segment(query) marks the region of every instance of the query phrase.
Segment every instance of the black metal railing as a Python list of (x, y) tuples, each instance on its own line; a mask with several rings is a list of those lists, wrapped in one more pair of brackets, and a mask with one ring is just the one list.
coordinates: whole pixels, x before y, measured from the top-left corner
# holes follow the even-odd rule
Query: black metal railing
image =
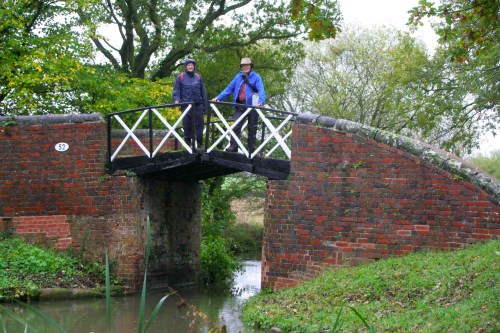
[[(194, 103), (167, 104), (118, 112), (107, 115), (108, 135), (108, 161), (112, 162), (115, 158), (143, 155), (153, 159), (158, 153), (184, 150), (192, 154), (202, 151), (208, 153), (214, 150), (223, 150), (227, 148), (231, 139), (237, 144), (238, 152), (250, 158), (258, 155), (280, 159), (291, 159), (291, 153), (289, 144), (292, 124), (298, 114), (264, 107), (251, 106), (222, 102), (210, 102), (209, 107), (204, 115), (203, 146), (199, 148), (195, 139), (189, 143), (184, 140), (184, 133), (183, 120), (194, 107)], [(250, 125), (256, 128), (255, 138), (248, 136), (248, 117), (251, 113), (255, 123)], [(241, 118), (234, 121), (234, 107), (241, 107), (245, 109)], [(241, 135), (237, 136), (233, 130), (239, 122), (243, 122)], [(193, 123), (196, 117), (191, 117)], [(190, 127), (196, 128), (194, 123)]]

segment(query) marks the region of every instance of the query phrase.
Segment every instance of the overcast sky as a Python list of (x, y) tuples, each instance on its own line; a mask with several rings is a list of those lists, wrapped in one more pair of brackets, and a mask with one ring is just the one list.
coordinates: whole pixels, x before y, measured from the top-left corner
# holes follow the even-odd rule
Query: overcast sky
[[(412, 8), (418, 5), (418, 0), (338, 0), (346, 24), (358, 24), (367, 26), (380, 25), (393, 26), (401, 30), (410, 31), (406, 24), (409, 17), (408, 11)], [(437, 37), (434, 33), (429, 24), (426, 24), (413, 35), (422, 40), (423, 40), (430, 49), (434, 48), (437, 44)]]
[[(338, 0), (344, 19), (344, 24), (357, 24), (369, 26), (380, 25), (393, 26), (401, 30), (410, 31), (406, 25), (409, 16), (408, 11), (412, 8), (418, 5), (418, 0)], [(488, 134), (482, 139), (481, 147), (479, 151), (473, 153), (473, 155), (482, 154), (489, 154), (496, 150), (500, 150), (500, 135), (495, 136)], [(426, 24), (415, 33), (414, 36), (424, 41), (429, 49), (434, 48), (437, 44), (437, 37), (432, 30), (430, 24)]]

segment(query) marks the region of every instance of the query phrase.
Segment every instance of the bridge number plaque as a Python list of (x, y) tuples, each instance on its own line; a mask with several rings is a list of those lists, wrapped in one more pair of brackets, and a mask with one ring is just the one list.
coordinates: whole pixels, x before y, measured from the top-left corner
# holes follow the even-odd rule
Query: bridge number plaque
[(69, 148), (69, 144), (68, 144), (64, 142), (60, 142), (55, 145), (55, 150), (61, 152), (67, 151)]

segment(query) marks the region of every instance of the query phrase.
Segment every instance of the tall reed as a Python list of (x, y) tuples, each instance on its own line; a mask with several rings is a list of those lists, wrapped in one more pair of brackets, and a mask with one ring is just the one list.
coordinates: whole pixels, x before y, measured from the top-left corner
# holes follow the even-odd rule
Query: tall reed
[[(151, 237), (150, 220), (148, 215), (146, 223), (146, 236), (145, 259), (144, 275), (141, 296), (139, 311), (139, 317), (137, 331), (139, 333), (146, 333), (157, 316), (164, 302), (169, 296), (175, 292), (166, 295), (160, 299), (145, 325), (145, 311), (146, 303), (147, 281), (148, 264), (151, 248)], [(108, 256), (106, 252), (106, 268), (105, 272), (106, 276), (106, 300), (107, 310), (108, 332), (111, 332), (111, 311), (110, 275)]]

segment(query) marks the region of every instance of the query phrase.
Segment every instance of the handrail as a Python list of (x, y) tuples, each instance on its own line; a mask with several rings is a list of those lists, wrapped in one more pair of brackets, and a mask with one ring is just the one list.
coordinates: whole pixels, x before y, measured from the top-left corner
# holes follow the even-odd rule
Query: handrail
[[(274, 109), (267, 107), (249, 106), (227, 102), (210, 102), (204, 118), (204, 147), (197, 147), (194, 139), (189, 146), (182, 134), (184, 130), (182, 123), (184, 118), (194, 106), (193, 102), (165, 104), (156, 106), (150, 106), (106, 114), (108, 133), (108, 162), (112, 162), (123, 150), (126, 156), (137, 156), (137, 150), (151, 159), (161, 152), (174, 151), (179, 150), (179, 145), (191, 154), (197, 153), (201, 150), (208, 153), (212, 151), (226, 148), (231, 138), (237, 143), (239, 151), (249, 158), (253, 158), (258, 155), (264, 155), (268, 157), (275, 155), (280, 151), (282, 155), (277, 157), (284, 159), (283, 152), (289, 160), (292, 154), (286, 142), (291, 134), (291, 125), (298, 113)], [(248, 136), (245, 130), (249, 123), (243, 118), (233, 121), (233, 114), (232, 110), (235, 106), (246, 107), (243, 117), (253, 112), (257, 121), (256, 146), (246, 146), (241, 139)], [(163, 110), (181, 107), (181, 115), (173, 121), (161, 114)], [(239, 122), (243, 122), (241, 137), (236, 136), (233, 129)], [(115, 150), (114, 145), (118, 139), (113, 139), (120, 134), (125, 135)], [(174, 139), (174, 148), (168, 148), (169, 139)], [(227, 108), (231, 109), (229, 121), (227, 114)], [(137, 143), (130, 148), (129, 142)], [(193, 129), (195, 119), (193, 118)]]

